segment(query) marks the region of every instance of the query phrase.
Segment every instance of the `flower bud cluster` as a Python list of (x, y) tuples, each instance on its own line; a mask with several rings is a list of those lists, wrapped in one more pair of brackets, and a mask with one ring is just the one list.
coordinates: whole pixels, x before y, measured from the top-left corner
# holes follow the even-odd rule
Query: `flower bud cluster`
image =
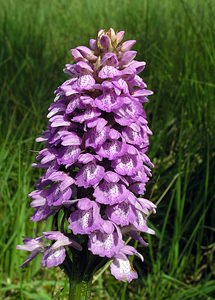
[[(31, 220), (38, 222), (56, 214), (62, 209), (66, 212), (67, 225), (69, 234), (78, 242), (81, 235), (87, 236), (88, 242), (88, 250), (95, 255), (112, 259), (111, 272), (117, 279), (130, 281), (138, 276), (129, 262), (128, 256), (134, 254), (143, 259), (141, 255), (131, 246), (125, 245), (126, 234), (146, 245), (139, 233), (154, 233), (147, 225), (147, 216), (157, 208), (152, 202), (141, 197), (145, 191), (145, 187), (151, 175), (150, 168), (154, 166), (146, 154), (149, 144), (150, 131), (143, 106), (151, 92), (138, 74), (144, 69), (146, 63), (133, 60), (138, 52), (131, 50), (136, 41), (132, 40), (123, 42), (124, 31), (116, 32), (112, 29), (107, 31), (100, 30), (96, 39), (90, 39), (90, 47), (80, 46), (70, 51), (75, 64), (67, 64), (64, 70), (71, 77), (55, 90), (56, 97), (50, 107), (48, 115), (49, 121), (47, 130), (36, 141), (45, 143), (45, 148), (38, 153), (36, 167), (44, 168), (45, 172), (37, 184), (37, 189), (30, 194), (32, 200), (31, 205), (35, 210)], [(76, 242), (57, 231), (49, 233), (44, 233), (43, 238), (57, 241), (46, 249), (41, 244), (41, 238), (32, 239), (34, 247), (28, 249), (29, 239), (24, 246), (19, 246), (22, 250), (33, 251), (33, 256), (43, 249), (44, 253), (42, 265), (50, 267), (62, 264), (65, 258), (65, 247), (72, 246), (81, 251), (82, 245)], [(58, 260), (47, 262), (48, 254), (54, 252), (58, 249)], [(60, 250), (54, 246), (57, 242), (60, 246)]]

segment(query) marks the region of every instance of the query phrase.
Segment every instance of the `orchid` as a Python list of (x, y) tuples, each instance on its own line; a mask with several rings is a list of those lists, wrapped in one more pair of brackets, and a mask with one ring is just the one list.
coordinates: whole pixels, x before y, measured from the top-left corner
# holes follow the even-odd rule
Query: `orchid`
[(112, 262), (110, 268), (112, 274), (117, 280), (129, 282), (138, 277), (129, 260), (129, 256), (136, 255), (143, 261), (143, 257), (132, 247), (125, 244), (128, 236), (146, 245), (140, 233), (155, 233), (147, 224), (147, 218), (151, 212), (155, 213), (156, 206), (148, 200), (140, 197), (145, 191), (145, 187), (151, 176), (150, 168), (154, 166), (146, 154), (149, 146), (149, 138), (152, 133), (149, 128), (143, 105), (152, 93), (138, 74), (144, 69), (146, 63), (135, 61), (136, 52), (131, 49), (136, 41), (132, 40), (123, 42), (124, 31), (116, 32), (112, 29), (99, 31), (96, 39), (90, 39), (90, 47), (80, 46), (71, 50), (72, 57), (75, 63), (66, 65), (64, 71), (71, 77), (56, 89), (54, 102), (50, 105), (49, 112), (47, 116), (49, 120), (47, 129), (36, 141), (45, 143), (44, 149), (39, 152), (34, 166), (46, 170), (36, 186), (36, 190), (28, 194), (32, 200), (31, 205), (35, 210), (31, 218), (35, 223), (53, 217), (53, 231), (43, 233), (41, 237), (24, 239), (24, 245), (20, 245), (16, 248), (32, 252), (23, 265), (24, 266), (40, 253), (43, 255), (41, 264), (45, 267), (61, 266), (70, 277), (91, 278), (94, 273), (110, 259)]

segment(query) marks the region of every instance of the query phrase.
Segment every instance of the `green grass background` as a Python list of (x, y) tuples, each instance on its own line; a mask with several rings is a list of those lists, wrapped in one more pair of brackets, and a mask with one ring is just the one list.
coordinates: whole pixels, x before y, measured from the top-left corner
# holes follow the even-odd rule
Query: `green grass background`
[(41, 269), (39, 259), (22, 271), (19, 266), (27, 254), (16, 251), (15, 246), (22, 241), (23, 236), (32, 236), (35, 229), (47, 230), (47, 224), (33, 224), (28, 220), (32, 212), (29, 206), (27, 195), (33, 189), (40, 172), (32, 168), (31, 164), (35, 159), (35, 152), (40, 148), (34, 141), (45, 127), (47, 108), (53, 100), (53, 90), (68, 77), (62, 72), (64, 64), (71, 62), (69, 49), (81, 44), (87, 46), (89, 38), (94, 38), (99, 29), (112, 27), (116, 30), (125, 30), (127, 39), (137, 39), (135, 50), (139, 52), (138, 59), (147, 61), (147, 67), (142, 76), (155, 93), (146, 109), (150, 125), (153, 132), (149, 154), (155, 165), (151, 182), (148, 186), (147, 195), (153, 202), (158, 203), (158, 213), (150, 218), (156, 237), (147, 236), (149, 248), (139, 249), (145, 258), (144, 265), (134, 258), (134, 265), (139, 273), (139, 279), (129, 284), (117, 282), (107, 271), (95, 277), (93, 288), (93, 299), (146, 300), (215, 299), (214, 230), (215, 208), (211, 205), (214, 200), (215, 146), (214, 140), (215, 126), (214, 90), (215, 44), (215, 0), (209, 0), (82, 0), (0, 0), (0, 127), (0, 270), (1, 274), (0, 299), (36, 299), (40, 300), (53, 299), (67, 299), (68, 293), (67, 280), (60, 269), (50, 270)]

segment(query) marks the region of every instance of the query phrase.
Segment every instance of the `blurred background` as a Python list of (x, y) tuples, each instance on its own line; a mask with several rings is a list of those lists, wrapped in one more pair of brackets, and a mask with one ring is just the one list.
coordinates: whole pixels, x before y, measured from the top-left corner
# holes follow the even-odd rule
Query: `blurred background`
[(36, 260), (23, 270), (18, 268), (27, 254), (16, 250), (15, 246), (21, 243), (24, 236), (32, 236), (35, 229), (48, 230), (48, 226), (43, 223), (36, 225), (28, 220), (33, 211), (29, 208), (28, 193), (32, 191), (41, 172), (30, 167), (40, 146), (35, 141), (47, 124), (46, 116), (48, 107), (54, 98), (53, 90), (68, 78), (62, 71), (65, 64), (71, 62), (70, 49), (82, 44), (88, 46), (88, 40), (95, 37), (100, 28), (126, 31), (125, 39), (136, 39), (137, 43), (134, 48), (139, 53), (137, 59), (147, 61), (146, 69), (141, 75), (155, 93), (145, 108), (153, 134), (149, 154), (155, 165), (152, 179), (148, 187), (146, 195), (149, 199), (158, 204), (158, 213), (150, 218), (150, 225), (156, 232), (156, 237), (146, 237), (150, 247), (138, 249), (146, 257), (143, 264), (134, 258), (134, 267), (138, 270), (139, 279), (129, 284), (117, 282), (107, 271), (95, 277), (93, 287), (93, 299), (146, 300), (215, 299), (215, 270), (214, 257), (215, 245), (214, 238), (215, 208), (211, 205), (214, 201), (215, 149), (214, 137), (215, 129), (214, 71), (215, 61), (215, 0), (209, 0), (80, 0), (0, 0), (0, 114), (0, 237), (0, 268), (1, 276), (0, 299), (24, 299), (28, 300), (67, 299), (68, 295), (67, 280), (60, 269), (47, 270), (40, 267), (40, 261)]

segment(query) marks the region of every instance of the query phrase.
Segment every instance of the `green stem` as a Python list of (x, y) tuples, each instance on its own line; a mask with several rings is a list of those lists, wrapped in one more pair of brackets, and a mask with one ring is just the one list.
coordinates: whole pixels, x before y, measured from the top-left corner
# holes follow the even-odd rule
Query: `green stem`
[(89, 300), (90, 298), (91, 291), (92, 279), (86, 280), (82, 279), (82, 280), (71, 278), (70, 279), (70, 287), (69, 296), (69, 300)]

